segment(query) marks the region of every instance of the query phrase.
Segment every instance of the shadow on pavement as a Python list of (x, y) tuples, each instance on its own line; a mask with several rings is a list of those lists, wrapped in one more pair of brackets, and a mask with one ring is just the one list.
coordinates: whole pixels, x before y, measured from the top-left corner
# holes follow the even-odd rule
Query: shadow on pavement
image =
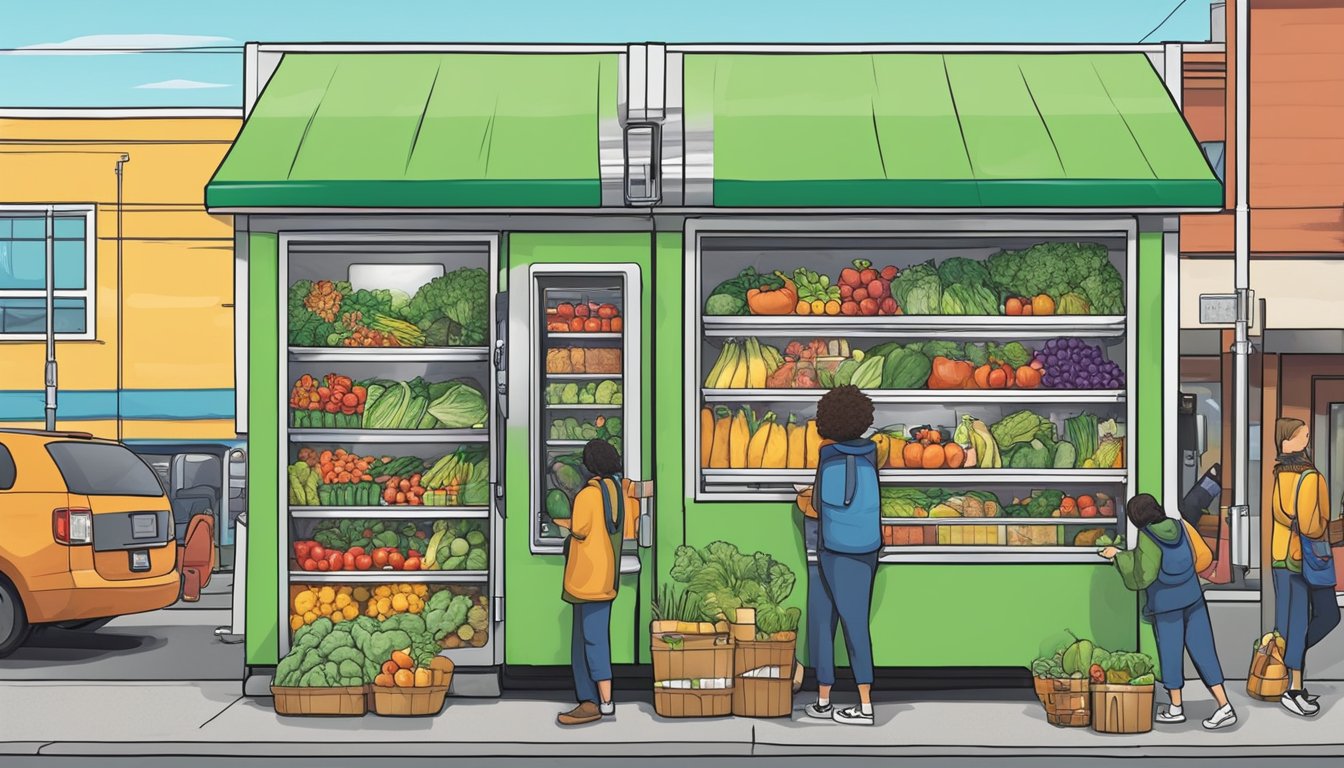
[(164, 647), (168, 641), (164, 638), (146, 635), (110, 632), (106, 628), (96, 631), (66, 630), (50, 627), (36, 629), (24, 646), (18, 649), (5, 660), (7, 665), (26, 666), (23, 662), (46, 663), (55, 661), (80, 663), (95, 661), (106, 658), (150, 651)]

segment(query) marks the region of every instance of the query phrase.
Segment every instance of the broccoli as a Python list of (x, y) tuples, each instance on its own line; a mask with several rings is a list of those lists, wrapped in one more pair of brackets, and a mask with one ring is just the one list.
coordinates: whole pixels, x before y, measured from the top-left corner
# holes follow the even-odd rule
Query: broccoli
[[(1023, 296), (1048, 295), (1057, 302), (1065, 294), (1079, 286), (1089, 277), (1110, 273), (1118, 280), (1119, 276), (1110, 262), (1106, 246), (1096, 243), (1054, 243), (1039, 243), (1021, 251), (1002, 251), (989, 257), (986, 263), (991, 277), (1003, 290)], [(1096, 306), (1092, 296), (1088, 295), (1089, 302)]]
[(348, 630), (338, 629), (329, 633), (322, 640), (317, 647), (317, 652), (327, 658), (331, 658), (333, 652), (340, 648), (349, 648), (353, 649), (355, 645), (352, 635)]
[(747, 306), (744, 300), (739, 296), (726, 294), (716, 294), (710, 296), (706, 301), (704, 314), (712, 316), (732, 316), (748, 314)]
[(301, 673), (300, 666), (307, 649), (294, 649), (277, 664), (275, 676), (275, 685), (283, 687), (292, 687), (297, 683)]
[(298, 683), (299, 687), (332, 687), (322, 667), (316, 667), (304, 673)]
[(362, 661), (358, 662), (350, 660), (340, 661), (338, 665), (339, 676), (343, 684), (350, 686), (362, 685), (366, 682), (364, 678), (365, 674), (365, 670)]
[(1117, 270), (1108, 264), (1102, 270), (1082, 279), (1079, 284), (1079, 288), (1086, 298), (1093, 313), (1103, 315), (1119, 315), (1124, 313), (1123, 283)]
[(405, 318), (427, 332), (438, 323), (433, 336), (443, 335), (446, 346), (479, 346), (485, 344), (488, 336), (489, 278), (488, 272), (484, 268), (464, 267), (434, 279), (419, 289), (404, 309)]
[(951, 359), (961, 359), (964, 355), (964, 346), (958, 342), (946, 341), (931, 341), (926, 344), (922, 353), (931, 358), (936, 357), (943, 357)]
[(413, 636), (410, 654), (416, 665), (422, 667), (428, 667), (440, 650), (438, 642), (427, 633), (423, 633), (417, 636)]
[(325, 658), (315, 649), (309, 648), (304, 650), (304, 656), (299, 668), (301, 673), (306, 673), (311, 670), (318, 667), (325, 662)]
[(597, 385), (594, 397), (596, 404), (610, 404), (613, 397), (618, 390), (618, 385), (613, 380), (604, 380)]
[(365, 654), (367, 658), (377, 664), (381, 664), (390, 659), (393, 651), (404, 649), (411, 646), (411, 637), (404, 631), (397, 629), (375, 632), (366, 645)]
[(400, 630), (413, 637), (426, 632), (426, 621), (415, 613), (401, 613), (386, 619), (382, 625), (382, 631)]
[(322, 639), (333, 629), (334, 625), (329, 618), (322, 617), (310, 624), (299, 629), (294, 636), (293, 647), (311, 647), (316, 648)]
[(622, 425), (620, 417), (613, 417), (606, 418), (603, 425), (608, 437), (619, 437), (621, 434)]

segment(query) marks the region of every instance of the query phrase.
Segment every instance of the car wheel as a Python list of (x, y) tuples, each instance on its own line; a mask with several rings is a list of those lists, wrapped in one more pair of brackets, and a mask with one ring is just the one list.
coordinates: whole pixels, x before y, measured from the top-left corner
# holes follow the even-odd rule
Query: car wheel
[(16, 589), (4, 578), (0, 576), (0, 658), (8, 656), (25, 642), (31, 632), (31, 626), (27, 620), (26, 612)]

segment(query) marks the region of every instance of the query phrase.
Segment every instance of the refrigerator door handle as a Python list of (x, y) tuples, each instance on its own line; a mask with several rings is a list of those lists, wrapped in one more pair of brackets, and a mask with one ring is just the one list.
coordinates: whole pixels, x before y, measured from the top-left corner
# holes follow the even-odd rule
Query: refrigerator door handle
[(640, 512), (638, 524), (638, 547), (646, 549), (653, 547), (654, 503), (654, 486), (653, 481), (632, 481), (632, 495), (639, 500)]

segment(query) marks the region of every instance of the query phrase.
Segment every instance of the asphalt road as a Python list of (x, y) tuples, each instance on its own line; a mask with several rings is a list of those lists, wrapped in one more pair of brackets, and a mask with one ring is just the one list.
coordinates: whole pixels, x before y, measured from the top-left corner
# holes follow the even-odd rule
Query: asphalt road
[[(226, 768), (280, 765), (298, 768), (332, 768), (336, 766), (368, 766), (368, 759), (295, 757), (279, 754), (273, 757), (218, 756), (120, 757), (93, 755), (84, 756), (6, 757), (5, 768), (50, 768), (67, 765), (94, 768)], [(1178, 768), (1264, 765), (1264, 757), (1239, 759), (1222, 756), (1216, 760), (1197, 757), (1163, 758), (1137, 756), (1133, 758), (1097, 757), (979, 757), (902, 758), (898, 764), (912, 768), (1112, 768), (1118, 763), (1142, 760), (1145, 768)], [(894, 761), (888, 758), (833, 757), (723, 757), (704, 762), (717, 768), (742, 768), (762, 766), (773, 768), (814, 768), (823, 763), (830, 768), (889, 767)], [(629, 758), (524, 758), (516, 757), (494, 758), (471, 757), (471, 765), (491, 768), (542, 764), (559, 768), (630, 765)], [(1276, 758), (1275, 764), (1291, 768), (1328, 768), (1338, 765), (1338, 758)], [(397, 763), (411, 768), (441, 766), (453, 758), (445, 755), (421, 756), (397, 755)], [(686, 758), (640, 758), (639, 765), (651, 768), (683, 768), (688, 762)]]
[(243, 675), (243, 645), (223, 643), (214, 636), (215, 627), (230, 624), (230, 575), (217, 573), (198, 604), (181, 603), (159, 611), (120, 617), (94, 632), (40, 628), (23, 647), (0, 661), (0, 681), (16, 680), (113, 681), (136, 680), (241, 680)]

